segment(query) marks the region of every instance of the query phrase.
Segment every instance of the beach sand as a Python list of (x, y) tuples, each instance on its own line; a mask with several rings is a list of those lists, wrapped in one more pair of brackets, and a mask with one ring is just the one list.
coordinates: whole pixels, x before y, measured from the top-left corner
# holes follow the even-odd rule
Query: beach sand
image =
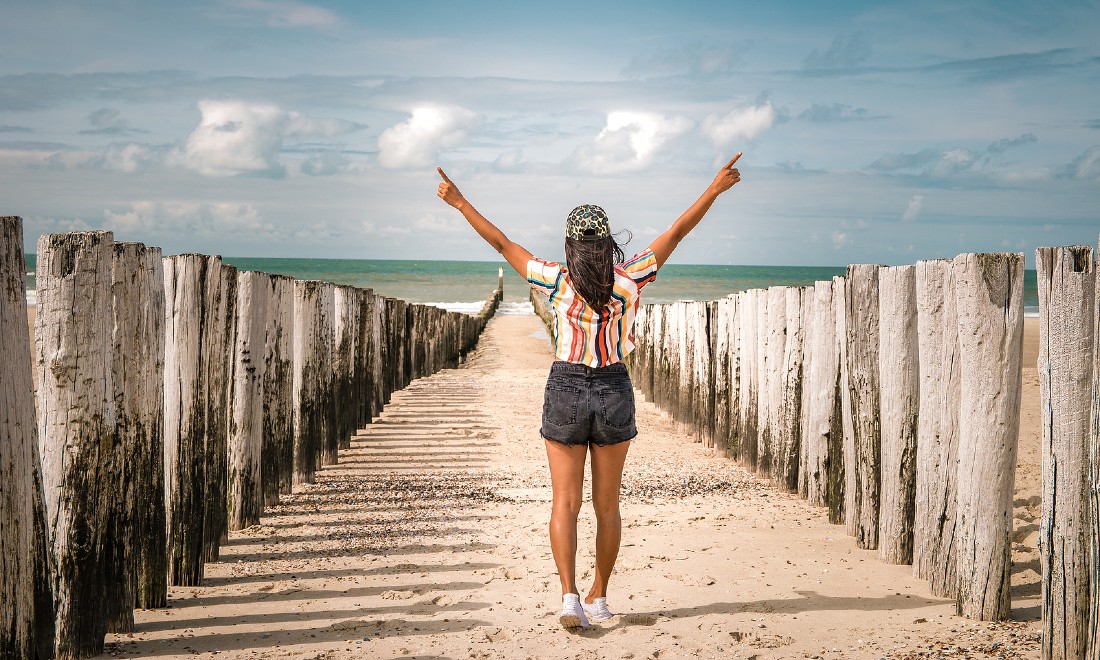
[[(623, 544), (608, 596), (616, 618), (578, 633), (563, 630), (555, 619), (561, 596), (546, 531), (551, 496), (543, 446), (537, 434), (544, 378), (552, 359), (536, 316), (494, 318), (471, 361), (461, 369), (444, 371), (396, 394), (380, 419), (359, 434), (338, 465), (318, 470), (317, 483), (304, 487), (264, 514), (261, 525), (231, 535), (219, 562), (207, 564), (204, 588), (171, 588), (169, 609), (136, 612), (137, 633), (108, 636), (106, 657), (350, 657), (489, 658), (820, 657), (825, 658), (1038, 657), (1039, 567), (1035, 544), (1040, 493), (1038, 388), (1035, 367), (1037, 321), (1028, 319), (1013, 559), (1013, 620), (1006, 623), (976, 623), (954, 616), (954, 602), (933, 597), (908, 567), (884, 564), (873, 551), (859, 550), (841, 527), (829, 525), (824, 511), (777, 490), (695, 442), (650, 403), (638, 402), (639, 436), (630, 449), (624, 482)], [(590, 507), (581, 511), (579, 569), (581, 590), (590, 586), (594, 525)]]

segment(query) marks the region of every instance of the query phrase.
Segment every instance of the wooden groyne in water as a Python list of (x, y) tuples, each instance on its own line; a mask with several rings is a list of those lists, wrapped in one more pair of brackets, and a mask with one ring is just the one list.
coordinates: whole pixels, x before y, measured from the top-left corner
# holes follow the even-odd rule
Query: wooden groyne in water
[[(105, 633), (133, 630), (133, 608), (165, 607), (168, 585), (202, 585), (204, 562), (216, 560), (230, 530), (258, 524), (261, 512), (298, 483), (311, 483), (318, 467), (336, 462), (356, 431), (378, 416), (391, 394), (414, 380), (462, 362), (502, 300), (502, 277), (476, 317), (380, 296), (367, 289), (235, 269), (216, 256), (193, 254), (162, 257), (160, 249), (136, 243), (115, 243), (109, 231), (43, 235), (38, 242), (37, 301), (33, 368), (27, 326), (22, 220), (3, 216), (0, 221), (0, 590), (4, 627), (0, 627), (0, 657), (86, 657), (102, 652)], [(31, 368), (38, 372), (37, 415)]]
[[(877, 549), (884, 561), (911, 565), (935, 595), (956, 598), (958, 614), (986, 621), (1009, 616), (1010, 541), (1021, 388), (1023, 255), (996, 253), (917, 262), (915, 266), (850, 265), (845, 276), (803, 287), (776, 287), (738, 292), (720, 300), (641, 306), (635, 328), (636, 352), (628, 359), (636, 387), (678, 421), (692, 426), (702, 441), (828, 511), (830, 522), (843, 525), (861, 548)], [(1043, 571), (1044, 657), (1096, 658), (1100, 594), (1100, 364), (1097, 269), (1092, 247), (1039, 248), (1036, 258), (1040, 298), (1040, 378), (1043, 389), (1044, 479), (1040, 540)]]

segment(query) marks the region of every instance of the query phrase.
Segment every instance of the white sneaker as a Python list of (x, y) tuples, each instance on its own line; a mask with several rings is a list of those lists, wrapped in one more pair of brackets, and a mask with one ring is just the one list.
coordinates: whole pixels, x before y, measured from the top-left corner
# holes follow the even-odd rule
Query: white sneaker
[(607, 608), (606, 597), (599, 597), (594, 599), (592, 604), (582, 603), (582, 608), (590, 620), (595, 621), (607, 621), (615, 615)]
[(559, 620), (562, 626), (567, 629), (586, 628), (590, 626), (589, 621), (581, 604), (580, 599), (578, 594), (570, 593), (564, 595), (562, 601), (562, 610), (559, 616)]

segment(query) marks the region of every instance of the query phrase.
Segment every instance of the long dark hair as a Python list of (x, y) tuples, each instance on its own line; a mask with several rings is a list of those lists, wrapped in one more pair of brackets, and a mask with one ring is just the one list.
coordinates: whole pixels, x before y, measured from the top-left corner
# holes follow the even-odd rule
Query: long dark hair
[[(565, 252), (569, 275), (573, 286), (586, 303), (598, 309), (605, 307), (610, 300), (614, 281), (614, 265), (623, 263), (626, 259), (623, 250), (613, 235), (588, 242), (565, 237)], [(624, 244), (630, 240), (629, 235)]]

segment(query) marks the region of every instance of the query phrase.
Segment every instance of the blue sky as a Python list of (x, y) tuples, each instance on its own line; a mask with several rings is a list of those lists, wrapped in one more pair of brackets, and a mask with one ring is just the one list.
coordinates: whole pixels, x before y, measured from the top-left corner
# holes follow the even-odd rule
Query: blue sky
[(235, 256), (494, 259), (496, 255), (434, 194), (439, 163), (482, 212), (537, 255), (560, 257), (564, 216), (578, 203), (604, 205), (616, 227), (633, 230), (632, 248), (641, 249), (700, 194), (718, 165), (740, 150), (743, 182), (722, 198), (674, 258), (683, 263), (840, 265), (857, 262), (906, 263), (970, 251), (1024, 251), (1031, 264), (1036, 246), (1097, 242), (1100, 208), (1100, 2), (847, 2), (843, 3), (639, 2), (300, 2), (296, 0), (203, 0), (181, 3), (104, 0), (97, 3), (7, 0), (0, 31), (0, 214), (22, 215), (29, 250), (40, 233), (101, 228), (175, 252), (198, 251)]

